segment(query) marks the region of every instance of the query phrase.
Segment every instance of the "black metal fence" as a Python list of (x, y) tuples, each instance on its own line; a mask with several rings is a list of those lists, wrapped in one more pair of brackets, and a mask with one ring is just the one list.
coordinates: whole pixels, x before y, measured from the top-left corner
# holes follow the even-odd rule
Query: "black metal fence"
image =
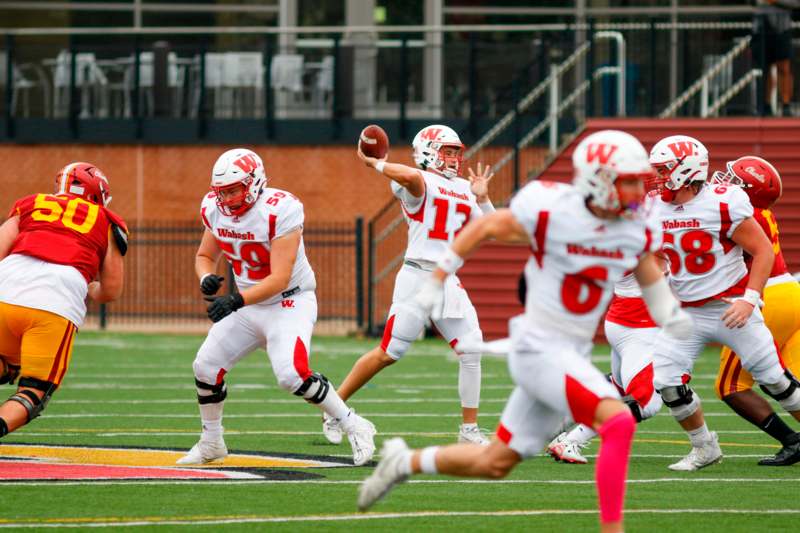
[[(194, 270), (195, 254), (204, 230), (197, 221), (152, 221), (131, 227), (131, 247), (125, 259), (125, 285), (121, 300), (102, 306), (90, 305), (88, 324), (102, 328), (127, 329), (201, 329), (209, 325), (205, 315), (205, 307)], [(361, 328), (364, 322), (363, 221), (359, 217), (351, 222), (308, 223), (304, 229), (304, 240), (306, 252), (317, 278), (317, 295), (319, 307), (318, 328), (320, 332), (347, 333)], [(227, 265), (221, 260), (220, 271), (227, 272)]]

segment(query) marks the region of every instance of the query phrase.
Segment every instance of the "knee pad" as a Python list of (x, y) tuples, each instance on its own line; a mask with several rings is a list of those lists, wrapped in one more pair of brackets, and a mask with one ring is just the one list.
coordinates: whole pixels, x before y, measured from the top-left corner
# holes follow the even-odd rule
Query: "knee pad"
[(221, 372), (223, 376), (225, 369), (219, 365), (208, 362), (199, 358), (196, 358), (193, 363), (193, 370), (196, 380), (207, 384), (211, 383), (212, 384), (221, 381)]
[(468, 355), (476, 355), (479, 359), (480, 357), (483, 345), (483, 336), (480, 329), (475, 329), (460, 337), (450, 341), (453, 348), (462, 358)]
[(9, 433), (8, 428), (6, 421), (4, 419), (0, 418), (0, 438), (1, 438)]
[(40, 415), (45, 408), (57, 386), (53, 383), (35, 378), (26, 377), (22, 377), (19, 382), (18, 386), (30, 388), (41, 391), (45, 394), (40, 398), (33, 392), (29, 390), (19, 390), (9, 398), (9, 401), (14, 401), (24, 406), (27, 412), (27, 423)]
[(293, 394), (304, 398), (308, 403), (317, 404), (321, 403), (325, 399), (329, 392), (331, 384), (324, 375), (314, 372), (312, 373)]
[(197, 399), (198, 399), (198, 403), (202, 405), (214, 403), (219, 403), (225, 400), (227, 396), (227, 388), (223, 379), (220, 383), (213, 385), (195, 379), (195, 384), (198, 390)]
[(679, 422), (694, 414), (700, 406), (699, 400), (690, 387), (684, 384), (679, 386), (669, 386), (665, 387), (659, 391), (664, 403), (669, 409), (674, 418)]
[(3, 373), (0, 377), (0, 385), (5, 384), (13, 384), (19, 375), (21, 367), (16, 365), (13, 365), (4, 361), (5, 360), (0, 360), (4, 364), (5, 368)]
[(418, 338), (424, 327), (426, 320), (424, 317), (418, 315), (416, 310), (410, 306), (397, 305), (395, 314), (390, 316), (385, 328), (381, 345), (381, 349), (394, 359), (399, 360), (408, 350), (411, 344)]
[(777, 383), (773, 384), (760, 384), (761, 389), (767, 394), (780, 403), (783, 408), (788, 411), (796, 411), (800, 410), (800, 383), (788, 369), (784, 373), (784, 379)]

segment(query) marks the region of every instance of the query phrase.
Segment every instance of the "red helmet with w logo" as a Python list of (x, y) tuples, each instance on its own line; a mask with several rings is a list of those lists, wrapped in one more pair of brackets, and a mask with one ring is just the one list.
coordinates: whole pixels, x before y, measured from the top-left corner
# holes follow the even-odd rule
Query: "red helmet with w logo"
[(103, 172), (93, 164), (84, 162), (74, 162), (67, 165), (57, 174), (55, 182), (55, 194), (69, 194), (78, 196), (88, 201), (106, 207), (112, 199), (108, 180)]

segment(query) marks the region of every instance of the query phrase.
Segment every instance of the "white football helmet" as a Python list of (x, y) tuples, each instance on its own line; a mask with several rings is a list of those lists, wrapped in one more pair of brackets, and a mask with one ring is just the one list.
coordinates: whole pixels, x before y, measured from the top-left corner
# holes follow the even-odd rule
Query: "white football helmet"
[[(218, 207), (223, 214), (229, 216), (240, 216), (254, 205), (267, 181), (262, 160), (257, 154), (250, 150), (242, 148), (236, 148), (225, 152), (217, 160), (212, 170), (211, 189), (216, 195), (216, 202)], [(224, 200), (221, 191), (242, 184), (243, 190), (240, 196)]]
[[(456, 132), (449, 127), (442, 125), (431, 125), (424, 128), (417, 133), (412, 142), (414, 161), (421, 169), (434, 171), (448, 178), (455, 178), (460, 176), (464, 146)], [(458, 148), (458, 155), (446, 157), (442, 151), (446, 147)]]
[(617, 184), (617, 179), (639, 179), (644, 181), (654, 174), (649, 163), (646, 150), (636, 138), (625, 132), (617, 130), (602, 130), (586, 137), (578, 145), (572, 155), (574, 174), (573, 184), (586, 197), (590, 204), (602, 210), (615, 212), (620, 215), (627, 215), (637, 210), (643, 201), (644, 192), (634, 197), (622, 197)]
[(655, 144), (650, 153), (649, 161), (663, 183), (662, 198), (666, 201), (672, 200), (676, 191), (693, 182), (703, 182), (707, 180), (709, 164), (708, 152), (704, 145), (696, 139), (683, 135), (674, 135), (662, 139)]

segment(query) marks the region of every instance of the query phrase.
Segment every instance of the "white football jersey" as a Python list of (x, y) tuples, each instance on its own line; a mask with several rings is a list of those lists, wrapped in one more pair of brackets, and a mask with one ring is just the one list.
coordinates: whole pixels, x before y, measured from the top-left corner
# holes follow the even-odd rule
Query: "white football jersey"
[(658, 200), (658, 211), (663, 231), (663, 252), (669, 262), (671, 286), (681, 302), (694, 302), (718, 295), (735, 285), (747, 275), (742, 249), (731, 240), (732, 235), (742, 222), (753, 215), (753, 209), (745, 192), (741, 188), (710, 184), (704, 186), (696, 197), (680, 206)]
[(472, 219), (481, 216), (482, 212), (476, 201), (475, 195), (471, 192), (469, 180), (461, 178), (448, 179), (435, 173), (419, 170), (425, 182), (425, 192), (422, 198), (414, 197), (403, 187), (392, 180), (391, 185), (393, 193), (399, 199), (408, 228), (408, 242), (404, 259), (433, 263), (437, 261), (452, 242), (458, 232)]
[(530, 236), (532, 253), (525, 268), (528, 289), (525, 308), (525, 313), (532, 326), (549, 331), (557, 331), (587, 340), (593, 337), (600, 319), (611, 297), (614, 284), (638, 265), (640, 257), (645, 253), (657, 250), (660, 244), (660, 232), (657, 226), (651, 223), (654, 219), (638, 214), (631, 218), (602, 219), (593, 215), (586, 206), (584, 197), (572, 185), (533, 181), (519, 191), (511, 201), (510, 208), (514, 216)]
[[(210, 193), (204, 197), (201, 206), (201, 215), (204, 225), (213, 234), (234, 272), (237, 287), (242, 290), (258, 283), (270, 274), (270, 252), (272, 240), (302, 227), (304, 222), (303, 205), (295, 196), (288, 192), (272, 188), (265, 188), (254, 205), (240, 217), (224, 216), (217, 207), (214, 192)], [(316, 289), (315, 276), (306, 256), (302, 236), (289, 283), (285, 290), (260, 304), (271, 304), (298, 292)]]

